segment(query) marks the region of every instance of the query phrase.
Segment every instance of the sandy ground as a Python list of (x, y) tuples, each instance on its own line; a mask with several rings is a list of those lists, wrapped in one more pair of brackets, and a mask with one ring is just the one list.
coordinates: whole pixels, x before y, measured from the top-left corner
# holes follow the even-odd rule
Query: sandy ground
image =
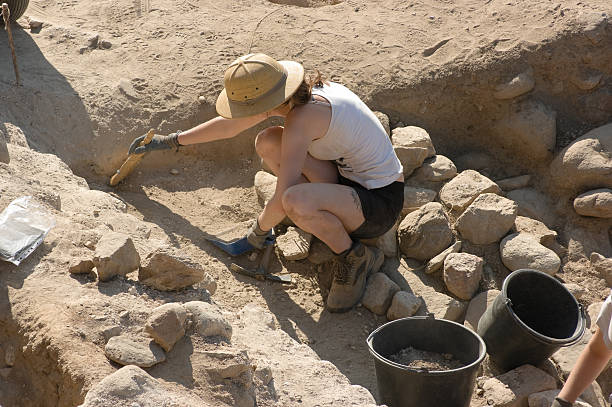
[[(222, 74), (227, 64), (240, 55), (251, 51), (303, 62), (309, 73), (318, 68), (329, 78), (348, 85), (374, 108), (389, 114), (393, 128), (401, 121), (429, 129), (437, 149), (454, 159), (489, 137), (486, 133), (472, 135), (461, 120), (486, 123), (494, 103), (462, 116), (461, 94), (472, 105), (485, 90), (532, 62), (531, 54), (539, 53), (544, 58), (557, 58), (558, 50), (544, 48), (556, 40), (568, 42), (563, 61), (585, 60), (591, 52), (609, 82), (610, 68), (603, 63), (611, 58), (600, 48), (586, 49), (580, 41), (588, 41), (579, 33), (612, 13), (609, 0), (532, 2), (524, 0), (454, 1), (269, 1), (155, 0), (47, 1), (33, 0), (26, 14), (44, 22), (43, 28), (29, 31), (25, 17), (18, 22), (25, 28), (14, 28), (23, 87), (14, 88), (10, 58), (0, 57), (0, 128), (10, 142), (57, 155), (79, 175), (86, 178), (90, 188), (110, 192), (127, 204), (129, 213), (160, 228), (160, 236), (206, 267), (220, 285), (214, 299), (235, 314), (247, 304), (257, 304), (274, 313), (284, 331), (294, 339), (310, 347), (321, 359), (330, 361), (354, 384), (362, 385), (376, 395), (376, 381), (365, 341), (367, 334), (386, 320), (360, 307), (339, 316), (325, 311), (315, 266), (307, 262), (273, 261), (272, 272), (291, 272), (296, 282), (287, 287), (237, 276), (227, 269), (231, 260), (204, 240), (209, 234), (216, 235), (236, 225), (242, 225), (222, 237), (238, 237), (261, 209), (253, 187), (253, 175), (261, 168), (252, 146), (255, 130), (231, 140), (186, 148), (180, 153), (151, 155), (126, 182), (114, 190), (106, 185), (108, 178), (123, 160), (130, 141), (150, 128), (165, 133), (190, 127), (214, 116), (214, 101), (222, 86)], [(564, 258), (563, 279), (586, 287), (585, 306), (606, 296), (605, 285), (582, 256)], [(575, 129), (587, 129), (610, 120), (610, 113), (573, 111), (567, 99), (577, 92), (570, 87), (559, 111), (568, 110), (566, 126), (560, 119), (559, 129), (569, 138)], [(518, 156), (516, 167), (500, 166), (492, 171), (507, 177), (526, 167)], [(543, 85), (547, 75), (559, 78), (572, 68), (570, 63), (537, 76)], [(599, 251), (610, 250), (609, 233), (599, 231), (608, 242), (600, 241)], [(8, 56), (6, 37), (0, 34), (0, 53)], [(554, 227), (562, 234), (566, 218), (559, 217)], [(527, 168), (536, 172), (541, 163), (530, 163)], [(500, 268), (496, 277), (500, 281), (508, 270)], [(571, 236), (559, 239), (567, 248)], [(238, 260), (246, 265), (252, 264), (246, 257)], [(170, 175), (170, 168), (178, 169), (178, 175)], [(556, 213), (568, 214), (566, 206)]]

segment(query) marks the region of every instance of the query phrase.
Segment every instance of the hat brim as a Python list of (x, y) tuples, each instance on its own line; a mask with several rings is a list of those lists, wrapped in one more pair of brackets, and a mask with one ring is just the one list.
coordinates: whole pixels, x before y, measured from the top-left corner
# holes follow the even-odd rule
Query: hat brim
[(284, 67), (287, 72), (287, 78), (283, 87), (281, 87), (276, 91), (258, 100), (252, 105), (241, 104), (234, 102), (227, 97), (226, 89), (223, 89), (218, 98), (216, 104), (217, 113), (224, 118), (238, 118), (251, 116), (269, 111), (279, 106), (289, 99), (297, 90), (304, 80), (304, 68), (300, 63), (292, 61), (278, 61)]

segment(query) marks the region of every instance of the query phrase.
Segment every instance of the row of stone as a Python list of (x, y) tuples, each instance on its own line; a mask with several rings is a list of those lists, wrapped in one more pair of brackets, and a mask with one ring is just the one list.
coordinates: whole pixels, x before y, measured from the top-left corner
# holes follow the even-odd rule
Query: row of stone
[(138, 278), (143, 284), (162, 291), (170, 291), (182, 289), (199, 283), (213, 295), (216, 290), (216, 282), (200, 265), (180, 255), (170, 248), (165, 247), (159, 248), (150, 253), (142, 264), (140, 256), (130, 236), (119, 232), (108, 231), (101, 236), (96, 245), (89, 241), (85, 246), (90, 249), (91, 253), (72, 258), (68, 268), (69, 272), (75, 274), (88, 274), (98, 278), (100, 282), (108, 281), (117, 276), (124, 276), (138, 269)]

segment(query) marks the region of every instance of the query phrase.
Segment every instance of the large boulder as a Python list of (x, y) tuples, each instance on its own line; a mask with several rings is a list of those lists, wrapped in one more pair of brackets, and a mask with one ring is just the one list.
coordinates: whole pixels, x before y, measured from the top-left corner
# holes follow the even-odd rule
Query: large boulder
[(92, 261), (95, 267), (100, 281), (107, 281), (118, 275), (124, 276), (138, 268), (140, 263), (140, 257), (130, 236), (122, 233), (114, 232), (107, 232), (102, 236), (97, 245), (95, 253)]
[(600, 189), (592, 190), (584, 193), (575, 198), (573, 205), (576, 212), (583, 216), (603, 218), (612, 218), (612, 189), (606, 188), (602, 188)]
[(392, 320), (414, 316), (423, 303), (423, 299), (411, 293), (404, 291), (398, 291), (394, 295), (390, 306), (387, 311), (387, 319)]
[(522, 157), (535, 161), (547, 161), (552, 159), (552, 153), (554, 149), (556, 141), (556, 112), (549, 108), (549, 107), (538, 101), (529, 100), (516, 106), (513, 111), (494, 125), (494, 129), (497, 135), (501, 146), (510, 149)]
[(455, 211), (462, 211), (467, 207), (480, 195), (486, 193), (500, 194), (501, 190), (495, 183), (488, 178), (473, 170), (465, 170), (459, 174), (441, 188), (439, 195), (440, 199), (443, 204)]
[(455, 243), (445, 250), (434, 257), (428, 262), (424, 271), (428, 274), (434, 273), (442, 267), (447, 256), (452, 253), (457, 253), (461, 250), (462, 242), (458, 239)]
[(372, 312), (378, 315), (385, 315), (396, 292), (400, 291), (399, 286), (390, 279), (385, 273), (378, 272), (369, 277), (362, 301), (363, 306)]
[(541, 244), (548, 247), (556, 241), (557, 236), (557, 232), (548, 228), (545, 224), (537, 220), (522, 216), (517, 216), (514, 223), (512, 230), (517, 233), (525, 233), (534, 236), (538, 241)]
[(145, 330), (167, 353), (171, 350), (176, 342), (184, 336), (186, 325), (187, 313), (184, 307), (177, 303), (168, 303), (154, 309), (147, 321), (145, 326)]
[(163, 247), (157, 249), (148, 255), (144, 262), (139, 269), (138, 280), (147, 285), (161, 291), (173, 291), (188, 287), (199, 282), (203, 282), (206, 289), (213, 295), (216, 290), (216, 283), (212, 277), (206, 273), (200, 265), (177, 253), (172, 249)]
[(488, 244), (497, 242), (511, 229), (516, 219), (518, 207), (514, 201), (492, 193), (485, 193), (476, 198), (457, 220), (455, 225), (461, 236), (467, 239), (474, 244)]
[(277, 237), (276, 244), (280, 251), (287, 260), (300, 260), (308, 257), (312, 235), (309, 233), (305, 232), (298, 228), (294, 227), (289, 227), (286, 233)]
[(474, 295), (478, 290), (483, 271), (484, 262), (482, 258), (468, 253), (450, 253), (444, 261), (444, 271), (443, 276), (445, 284), (449, 291), (462, 300), (471, 300)]
[(275, 191), (277, 181), (277, 177), (265, 171), (258, 171), (255, 175), (254, 181), (254, 185), (256, 193), (258, 197), (262, 204), (264, 204), (270, 200), (273, 195)]
[(232, 327), (222, 314), (221, 309), (216, 305), (201, 301), (192, 301), (186, 303), (183, 305), (191, 314), (191, 318), (196, 332), (203, 337), (207, 337), (216, 336), (221, 337), (230, 342), (232, 335)]
[(558, 188), (575, 191), (601, 187), (612, 188), (612, 122), (588, 132), (574, 141), (560, 152), (550, 165), (550, 171)]
[(505, 266), (512, 271), (520, 269), (534, 269), (552, 275), (556, 274), (559, 269), (561, 261), (556, 253), (540, 244), (533, 236), (521, 233), (519, 234), (512, 234), (503, 239), (500, 244), (500, 252), (502, 261)]
[(155, 342), (151, 341), (147, 342), (134, 340), (128, 336), (121, 335), (110, 338), (105, 347), (105, 355), (111, 360), (122, 365), (135, 365), (141, 367), (150, 367), (166, 360), (166, 356), (163, 350)]
[(403, 208), (401, 213), (405, 215), (416, 210), (422, 206), (434, 200), (438, 192), (428, 189), (419, 187), (405, 186), (404, 189), (404, 203)]
[(535, 87), (535, 82), (532, 70), (530, 69), (516, 76), (509, 81), (496, 86), (493, 96), (497, 99), (512, 99), (530, 91)]
[(407, 215), (401, 223), (398, 231), (400, 243), (400, 250), (408, 257), (423, 261), (428, 260), (441, 252), (449, 246), (453, 237), (449, 222), (443, 210), (442, 205), (436, 202), (432, 202), (423, 206), (419, 209)]
[(454, 163), (448, 158), (442, 155), (436, 155), (427, 159), (423, 162), (422, 166), (416, 169), (410, 178), (414, 181), (433, 182), (439, 182), (451, 179), (457, 175), (457, 169)]
[(552, 390), (556, 388), (556, 381), (553, 377), (541, 370), (531, 365), (523, 365), (501, 375), (487, 379), (483, 382), (482, 387), (484, 391), (483, 397), (486, 399), (488, 405), (494, 407), (512, 407), (527, 406), (528, 398), (531, 394), (548, 390)]
[(480, 293), (473, 297), (468, 306), (463, 325), (476, 332), (478, 327), (478, 324), (480, 319), (487, 309), (495, 300), (500, 293), (500, 290), (492, 289)]
[(398, 157), (404, 168), (404, 174), (408, 177), (416, 168), (420, 167), (425, 159), (435, 155), (435, 149), (428, 133), (424, 129), (413, 126), (399, 127), (392, 130), (392, 141), (394, 149)]
[(124, 367), (109, 375), (89, 390), (81, 407), (111, 407), (124, 406), (128, 407), (143, 406), (159, 406), (210, 407), (210, 404), (186, 392), (177, 392), (164, 385), (152, 377), (139, 367), (132, 365)]

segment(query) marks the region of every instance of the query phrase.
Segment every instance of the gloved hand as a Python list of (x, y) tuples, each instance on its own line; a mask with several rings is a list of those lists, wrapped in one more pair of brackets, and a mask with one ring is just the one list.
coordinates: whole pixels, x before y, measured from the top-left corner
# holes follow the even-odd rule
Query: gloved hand
[(247, 234), (247, 239), (249, 243), (253, 246), (258, 249), (263, 249), (264, 246), (269, 234), (269, 231), (263, 231), (260, 227), (257, 219), (255, 219)]
[(573, 405), (573, 403), (571, 403), (557, 397), (553, 402), (551, 406), (552, 407), (572, 407)]
[(139, 154), (157, 150), (174, 149), (178, 150), (179, 146), (181, 146), (178, 141), (178, 136), (181, 132), (181, 130), (166, 136), (160, 135), (154, 135), (150, 142), (144, 146), (139, 146), (139, 145), (145, 137), (145, 135), (137, 137), (131, 144), (128, 151), (128, 154), (132, 154), (134, 153)]

